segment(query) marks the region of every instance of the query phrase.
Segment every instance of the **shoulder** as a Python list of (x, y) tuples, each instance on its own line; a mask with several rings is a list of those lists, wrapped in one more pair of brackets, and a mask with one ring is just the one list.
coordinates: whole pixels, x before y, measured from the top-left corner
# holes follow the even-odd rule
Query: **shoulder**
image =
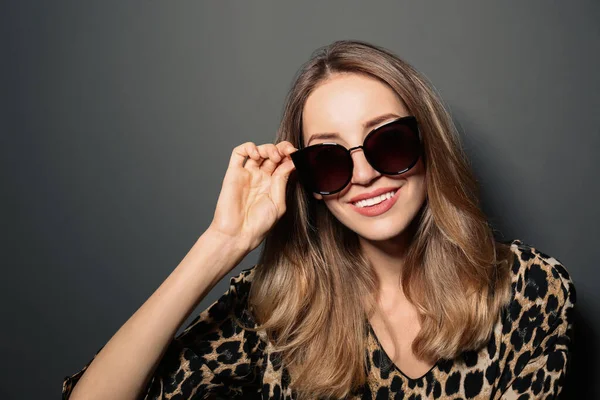
[(256, 268), (256, 264), (244, 269), (229, 278), (229, 286), (226, 292), (214, 303), (209, 308), (211, 314), (215, 314), (225, 315), (233, 313), (238, 319), (246, 324), (253, 326), (255, 321), (250, 309), (248, 300), (251, 287)]
[(235, 299), (236, 302), (241, 303), (245, 303), (248, 297), (253, 279), (256, 269), (256, 265), (252, 265), (251, 267), (243, 269), (236, 275), (229, 277), (229, 288), (226, 293), (228, 298)]
[(511, 271), (511, 299), (502, 318), (503, 332), (513, 347), (517, 350), (527, 348), (533, 352), (541, 345), (544, 340), (553, 335), (564, 335), (571, 326), (571, 312), (576, 301), (576, 293), (574, 284), (567, 269), (560, 260), (519, 239), (514, 239), (506, 243), (515, 255)]
[(251, 283), (255, 274), (256, 269), (257, 265), (255, 264), (247, 268), (243, 269), (237, 275), (230, 277), (230, 285), (234, 286), (241, 289), (249, 289)]
[(511, 271), (511, 276), (513, 287), (513, 298), (517, 297), (528, 303), (536, 303), (548, 301), (552, 304), (556, 299), (561, 305), (568, 301), (575, 303), (575, 288), (569, 272), (560, 260), (531, 245), (519, 239), (514, 239), (509, 242), (511, 250), (515, 255)]

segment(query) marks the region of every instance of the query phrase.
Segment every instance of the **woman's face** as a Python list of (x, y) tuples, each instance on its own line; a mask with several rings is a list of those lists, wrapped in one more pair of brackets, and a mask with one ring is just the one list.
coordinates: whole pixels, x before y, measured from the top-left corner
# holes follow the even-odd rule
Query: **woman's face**
[[(342, 191), (332, 195), (313, 194), (318, 200), (322, 199), (330, 211), (339, 221), (365, 239), (377, 241), (392, 239), (401, 234), (414, 218), (425, 201), (426, 195), (425, 173), (422, 159), (409, 171), (400, 175), (383, 175), (376, 170), (367, 161), (361, 148), (352, 151), (354, 169), (351, 181)], [(410, 115), (403, 102), (390, 87), (376, 79), (363, 75), (348, 73), (338, 73), (317, 87), (308, 97), (303, 110), (303, 134), (304, 146), (327, 142), (336, 142), (347, 148), (362, 145), (365, 137), (371, 130), (400, 117)], [(350, 200), (357, 196), (367, 194), (382, 189), (399, 190), (394, 196), (392, 207), (377, 215), (368, 215)], [(365, 123), (390, 113), (385, 119), (370, 127), (365, 127)], [(317, 133), (338, 133), (334, 138), (311, 138)]]

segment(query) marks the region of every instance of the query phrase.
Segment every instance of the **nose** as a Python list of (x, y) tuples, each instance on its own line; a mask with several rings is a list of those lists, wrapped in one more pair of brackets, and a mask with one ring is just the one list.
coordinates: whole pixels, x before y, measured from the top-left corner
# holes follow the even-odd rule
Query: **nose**
[(353, 173), (351, 181), (352, 184), (358, 184), (366, 186), (374, 179), (382, 175), (370, 165), (365, 156), (362, 148), (357, 148), (352, 150), (351, 151), (351, 156), (354, 164)]

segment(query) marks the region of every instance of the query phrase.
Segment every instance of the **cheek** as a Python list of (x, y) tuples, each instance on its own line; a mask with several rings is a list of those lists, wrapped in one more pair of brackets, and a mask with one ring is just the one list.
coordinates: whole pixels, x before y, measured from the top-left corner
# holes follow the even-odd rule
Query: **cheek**
[(329, 198), (320, 196), (323, 198), (323, 202), (328, 209), (337, 219), (343, 221), (344, 219), (344, 213), (348, 211), (343, 209), (348, 205), (343, 203), (338, 199), (329, 197)]
[(415, 194), (419, 197), (425, 197), (427, 192), (427, 183), (424, 175), (421, 175), (416, 179), (415, 184)]
[(427, 200), (427, 187), (426, 180), (424, 176), (419, 175), (415, 177), (413, 181), (411, 187), (410, 194), (405, 201), (407, 202), (405, 204), (408, 208), (410, 214), (417, 211)]
[(414, 189), (414, 195), (420, 198), (426, 196), (427, 188), (426, 175), (424, 165), (421, 157), (415, 166), (412, 172), (413, 172), (408, 179), (409, 183), (411, 183)]

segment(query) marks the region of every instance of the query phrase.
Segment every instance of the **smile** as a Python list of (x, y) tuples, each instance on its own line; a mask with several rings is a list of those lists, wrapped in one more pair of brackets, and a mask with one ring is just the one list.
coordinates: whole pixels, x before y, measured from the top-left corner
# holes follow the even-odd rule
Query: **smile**
[(368, 199), (360, 200), (352, 204), (360, 208), (376, 205), (388, 199), (391, 199), (397, 190), (393, 190), (393, 191), (388, 192), (378, 196), (373, 197)]
[(375, 197), (358, 201), (356, 202), (349, 203), (351, 208), (360, 214), (365, 216), (372, 217), (383, 214), (389, 210), (395, 203), (402, 192), (401, 188), (394, 190)]

